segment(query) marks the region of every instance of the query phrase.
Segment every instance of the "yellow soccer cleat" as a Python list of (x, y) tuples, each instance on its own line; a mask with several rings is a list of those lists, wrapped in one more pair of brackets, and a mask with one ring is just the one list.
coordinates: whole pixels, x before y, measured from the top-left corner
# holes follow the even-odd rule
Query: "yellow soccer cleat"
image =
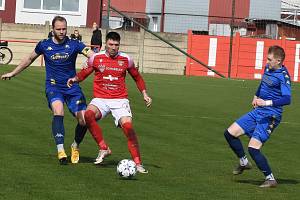
[(67, 165), (67, 156), (64, 150), (58, 152), (58, 157), (60, 165)]
[(79, 148), (73, 147), (71, 145), (71, 161), (73, 164), (77, 164), (79, 161), (79, 154), (80, 156), (79, 152)]

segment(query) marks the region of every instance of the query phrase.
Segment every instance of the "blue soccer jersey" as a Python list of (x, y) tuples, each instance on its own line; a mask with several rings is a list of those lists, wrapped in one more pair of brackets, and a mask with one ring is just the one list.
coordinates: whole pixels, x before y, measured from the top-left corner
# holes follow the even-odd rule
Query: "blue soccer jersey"
[[(75, 76), (76, 72), (75, 66), (78, 53), (83, 53), (86, 46), (81, 42), (77, 40), (69, 39), (67, 36), (65, 40), (62, 44), (57, 44), (53, 42), (51, 38), (40, 41), (36, 46), (35, 51), (38, 55), (42, 54), (44, 55), (46, 70), (46, 91), (48, 87), (54, 87), (62, 89), (68, 89), (67, 84), (67, 80)], [(79, 87), (76, 83), (73, 88)]]
[(35, 51), (38, 55), (42, 54), (44, 55), (46, 70), (46, 93), (48, 104), (50, 109), (53, 102), (58, 100), (64, 103), (66, 103), (70, 111), (74, 114), (79, 111), (86, 109), (86, 103), (85, 98), (78, 83), (75, 83), (72, 87), (68, 88), (67, 83), (68, 79), (73, 77), (76, 75), (76, 71), (75, 67), (77, 55), (81, 53), (85, 54), (87, 50), (85, 45), (81, 42), (77, 40), (69, 39), (67, 36), (65, 40), (62, 44), (57, 44), (53, 42), (52, 38), (43, 40), (38, 43), (35, 49)]
[(290, 76), (286, 68), (287, 67), (282, 66), (282, 67), (276, 70), (270, 69), (267, 64), (264, 73), (259, 87), (256, 93), (256, 96), (264, 100), (272, 100), (273, 102), (273, 106), (258, 107), (260, 110), (273, 112), (277, 114), (281, 114), (282, 112), (282, 107), (281, 103), (277, 103), (279, 100), (280, 102), (285, 101), (283, 97), (287, 97), (287, 99), (291, 99), (291, 83)]
[(262, 80), (256, 93), (256, 96), (264, 100), (272, 100), (273, 104), (272, 106), (268, 106), (258, 107), (247, 113), (235, 121), (244, 131), (250, 138), (255, 138), (263, 143), (267, 141), (273, 131), (279, 124), (281, 120), (282, 108), (283, 105), (289, 104), (291, 96), (291, 86), (290, 77), (286, 68), (283, 66), (277, 70), (271, 69), (266, 65)]

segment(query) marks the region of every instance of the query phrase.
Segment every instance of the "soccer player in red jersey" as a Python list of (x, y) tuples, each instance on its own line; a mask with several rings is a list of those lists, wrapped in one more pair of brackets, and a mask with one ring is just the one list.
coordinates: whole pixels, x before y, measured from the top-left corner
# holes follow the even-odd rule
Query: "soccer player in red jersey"
[(133, 61), (126, 53), (119, 52), (120, 40), (120, 35), (116, 32), (109, 32), (106, 37), (106, 50), (95, 54), (87, 60), (87, 68), (82, 69), (76, 76), (68, 80), (68, 86), (71, 87), (73, 83), (81, 82), (93, 72), (95, 73), (93, 88), (93, 95), (94, 97), (88, 106), (85, 115), (86, 124), (88, 128), (99, 147), (99, 153), (94, 164), (100, 164), (106, 156), (110, 155), (111, 151), (103, 138), (101, 129), (96, 120), (102, 119), (110, 113), (114, 116), (116, 126), (121, 127), (128, 141), (128, 148), (133, 160), (136, 163), (138, 172), (143, 173), (149, 173), (142, 164), (137, 137), (132, 124), (132, 115), (129, 103), (127, 90), (125, 82), (126, 72), (127, 71), (135, 81), (138, 88), (142, 94), (147, 107), (151, 106), (152, 100), (147, 93), (145, 83), (142, 77), (135, 66)]

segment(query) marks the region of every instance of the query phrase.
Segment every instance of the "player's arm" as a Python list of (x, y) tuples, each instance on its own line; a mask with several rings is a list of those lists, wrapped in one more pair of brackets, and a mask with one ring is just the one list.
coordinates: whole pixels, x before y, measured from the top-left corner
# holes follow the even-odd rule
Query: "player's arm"
[(128, 71), (131, 76), (134, 80), (137, 86), (137, 87), (139, 90), (143, 95), (143, 97), (147, 107), (151, 107), (150, 106), (152, 102), (152, 100), (148, 95), (146, 90), (146, 86), (144, 81), (141, 75), (138, 71), (134, 66), (132, 66), (128, 68)]
[(290, 78), (283, 80), (282, 79), (280, 87), (281, 91), (281, 97), (275, 100), (269, 100), (257, 99), (256, 102), (258, 106), (280, 106), (289, 105), (291, 102), (291, 93)]
[(67, 84), (68, 87), (71, 87), (74, 83), (78, 83), (84, 81), (94, 70), (95, 69), (91, 66), (86, 67), (88, 68), (82, 68), (80, 72), (77, 73), (75, 77), (68, 79)]
[(255, 109), (258, 105), (257, 104), (257, 99), (259, 98), (261, 86), (261, 82), (259, 86), (260, 87), (258, 87), (256, 92), (253, 98), (252, 103), (252, 105)]
[(3, 80), (9, 79), (8, 80), (15, 76), (21, 72), (33, 63), (35, 59), (40, 55), (38, 54), (34, 51), (32, 53), (22, 59), (19, 65), (12, 71), (8, 73), (2, 75), (1, 78)]

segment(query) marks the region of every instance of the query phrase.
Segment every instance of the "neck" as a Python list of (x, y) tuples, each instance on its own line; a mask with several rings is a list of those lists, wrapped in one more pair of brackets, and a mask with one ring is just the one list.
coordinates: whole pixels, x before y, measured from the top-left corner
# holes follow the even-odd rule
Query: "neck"
[(65, 38), (61, 40), (56, 38), (57, 37), (52, 37), (52, 41), (56, 44), (62, 44), (65, 40)]

